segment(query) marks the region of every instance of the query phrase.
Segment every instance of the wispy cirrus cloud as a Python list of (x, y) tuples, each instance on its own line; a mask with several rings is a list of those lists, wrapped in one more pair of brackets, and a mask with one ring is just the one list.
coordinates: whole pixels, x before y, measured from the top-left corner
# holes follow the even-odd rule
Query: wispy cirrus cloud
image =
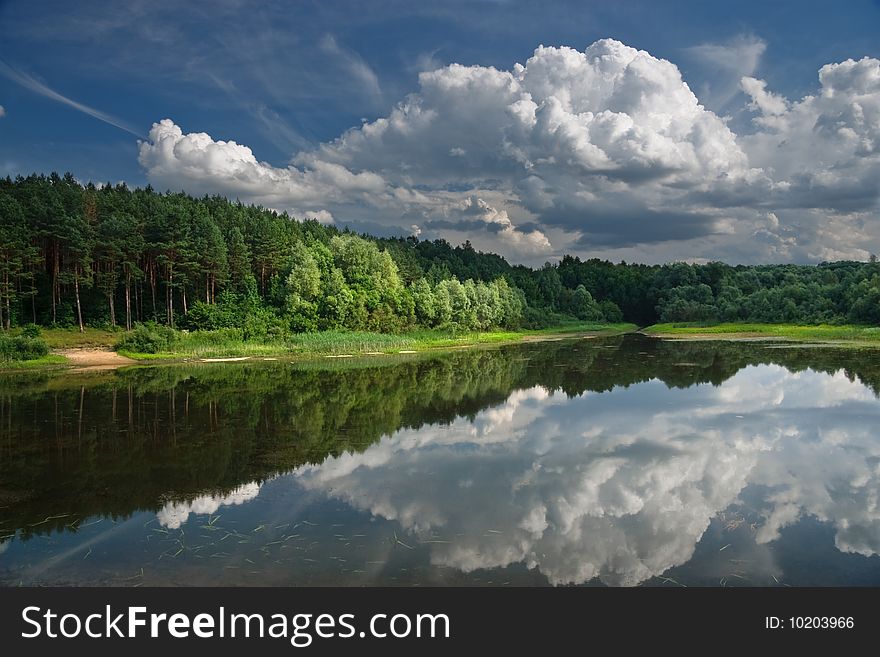
[(741, 34), (729, 40), (719, 43), (704, 43), (684, 49), (685, 57), (707, 72), (707, 80), (702, 86), (698, 94), (702, 103), (712, 110), (719, 111), (726, 107), (740, 91), (740, 80), (746, 76), (752, 76), (758, 68), (767, 47), (765, 40), (750, 34)]
[(222, 77), (211, 71), (206, 71), (205, 76), (254, 119), (262, 130), (280, 150), (288, 149), (284, 152), (306, 148), (313, 145), (280, 115), (264, 102), (252, 98), (246, 93), (241, 91), (233, 81)]
[(0, 74), (23, 87), (33, 92), (81, 112), (140, 138), (144, 138), (143, 134), (121, 119), (90, 106), (74, 100), (56, 91), (30, 75), (15, 68), (4, 61), (0, 59)]
[(379, 103), (384, 99), (378, 76), (375, 72), (357, 52), (341, 46), (333, 35), (327, 33), (322, 39), (320, 43), (321, 50), (334, 57), (362, 87), (374, 103)]

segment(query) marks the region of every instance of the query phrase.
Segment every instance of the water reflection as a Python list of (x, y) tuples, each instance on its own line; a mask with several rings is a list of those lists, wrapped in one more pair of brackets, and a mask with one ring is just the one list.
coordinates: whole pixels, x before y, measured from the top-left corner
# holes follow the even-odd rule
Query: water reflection
[(177, 529), (188, 520), (191, 514), (203, 514), (212, 515), (224, 506), (237, 506), (253, 500), (260, 492), (261, 484), (257, 482), (252, 482), (241, 486), (224, 495), (202, 495), (191, 501), (168, 501), (164, 507), (157, 512), (156, 517), (161, 526), (170, 529)]
[(578, 340), (345, 365), (268, 363), (138, 369), (86, 376), (17, 376), (3, 381), (0, 394), (0, 583), (305, 584), (534, 583), (843, 584), (880, 584), (880, 511), (877, 500), (880, 452), (874, 437), (880, 411), (880, 351), (733, 343), (674, 343), (629, 336), (603, 341)]
[(634, 585), (688, 561), (711, 520), (733, 504), (748, 486), (765, 490), (755, 507), (760, 520), (754, 529), (758, 545), (777, 539), (781, 529), (808, 515), (833, 524), (837, 549), (869, 556), (880, 552), (880, 510), (877, 505), (880, 447), (873, 438), (880, 410), (872, 392), (841, 374), (830, 376), (809, 371), (794, 374), (779, 366), (747, 367), (718, 388), (704, 384), (685, 391), (670, 389), (657, 381), (630, 388), (570, 399), (538, 387), (515, 393), (504, 404), (445, 427), (402, 431), (357, 454), (346, 454), (296, 471), (304, 486), (329, 493), (375, 515), (395, 520), (418, 536), (426, 537), (439, 530), (460, 538), (453, 543), (432, 547), (431, 562), (470, 571), (523, 562), (539, 570), (554, 583), (581, 583), (597, 577), (610, 585)]

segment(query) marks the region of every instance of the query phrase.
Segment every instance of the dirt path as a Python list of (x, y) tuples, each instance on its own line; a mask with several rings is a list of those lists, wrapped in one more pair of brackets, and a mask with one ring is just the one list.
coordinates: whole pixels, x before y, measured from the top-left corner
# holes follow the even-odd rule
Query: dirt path
[(76, 368), (101, 369), (110, 369), (133, 364), (137, 361), (122, 356), (113, 351), (108, 349), (88, 348), (79, 348), (75, 349), (62, 349), (55, 352), (66, 357)]

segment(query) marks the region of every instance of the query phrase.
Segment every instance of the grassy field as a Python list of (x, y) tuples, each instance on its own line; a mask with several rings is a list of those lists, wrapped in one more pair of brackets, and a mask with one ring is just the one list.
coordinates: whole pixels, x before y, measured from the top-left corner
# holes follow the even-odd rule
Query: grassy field
[(259, 342), (230, 339), (207, 332), (179, 333), (171, 350), (153, 354), (146, 354), (120, 350), (121, 355), (141, 361), (201, 358), (292, 356), (349, 355), (376, 353), (384, 354), (447, 348), (468, 345), (513, 342), (532, 337), (536, 338), (575, 333), (616, 334), (636, 329), (634, 324), (603, 324), (572, 322), (546, 329), (518, 331), (458, 332), (435, 330), (422, 330), (398, 334), (331, 331), (301, 334), (286, 340), (275, 342)]
[(803, 325), (781, 324), (739, 323), (725, 323), (710, 325), (687, 323), (655, 324), (641, 331), (650, 335), (697, 339), (750, 338), (769, 338), (808, 341), (880, 342), (880, 327), (848, 325)]
[(75, 328), (64, 329), (60, 328), (46, 328), (41, 330), (41, 335), (51, 349), (90, 348), (111, 348), (119, 339), (122, 333), (87, 327), (83, 333)]
[(0, 369), (7, 370), (24, 370), (63, 367), (67, 365), (68, 361), (64, 356), (56, 354), (49, 354), (42, 357), (28, 360), (14, 361), (7, 361), (0, 364)]

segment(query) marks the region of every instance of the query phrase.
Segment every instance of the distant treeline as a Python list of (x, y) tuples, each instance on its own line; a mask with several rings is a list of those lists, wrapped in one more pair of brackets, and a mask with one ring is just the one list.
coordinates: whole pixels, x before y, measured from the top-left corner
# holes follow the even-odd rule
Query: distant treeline
[(535, 269), (509, 263), (497, 254), (477, 252), (469, 243), (454, 247), (445, 241), (361, 236), (310, 220), (297, 221), (283, 213), (213, 197), (194, 198), (181, 193), (158, 193), (151, 188), (131, 189), (124, 185), (81, 186), (71, 174), (0, 179), (0, 324), (5, 328), (32, 323), (47, 326), (124, 326), (150, 321), (187, 329), (241, 328), (246, 337), (332, 329), (394, 332), (417, 326), (468, 329), (543, 327), (566, 317), (599, 322), (629, 321), (642, 325), (663, 321), (846, 322), (880, 324), (880, 264), (841, 261), (813, 266), (775, 265), (731, 267), (722, 263), (653, 265), (616, 263), (565, 256), (558, 264)]

